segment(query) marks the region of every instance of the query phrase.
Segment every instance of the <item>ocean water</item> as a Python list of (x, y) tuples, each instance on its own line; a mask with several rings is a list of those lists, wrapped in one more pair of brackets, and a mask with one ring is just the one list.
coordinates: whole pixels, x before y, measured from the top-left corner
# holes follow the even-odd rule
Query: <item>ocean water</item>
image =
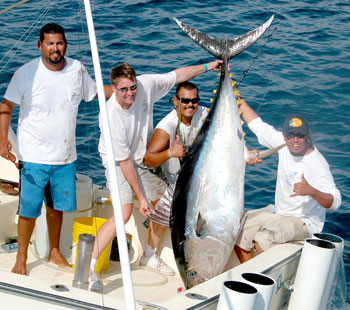
[[(326, 0), (313, 1), (271, 0), (202, 1), (156, 0), (105, 1), (97, 0), (91, 2), (104, 81), (108, 85), (110, 69), (120, 62), (126, 61), (133, 65), (137, 73), (164, 73), (179, 67), (204, 63), (214, 60), (211, 56), (186, 37), (172, 20), (173, 15), (185, 23), (212, 36), (222, 38), (233, 38), (261, 25), (274, 13), (275, 19), (272, 26), (258, 42), (229, 62), (235, 79), (239, 80), (255, 59), (254, 63), (239, 88), (243, 96), (265, 121), (280, 129), (286, 114), (292, 111), (302, 112), (309, 119), (312, 140), (327, 160), (343, 199), (341, 209), (327, 212), (327, 221), (323, 231), (336, 234), (345, 240), (344, 260), (347, 278), (347, 296), (350, 301), (350, 144), (350, 24), (349, 19), (350, 1)], [(37, 44), (39, 29), (45, 23), (54, 21), (64, 26), (69, 44), (67, 55), (82, 61), (93, 77), (93, 70), (83, 3), (79, 1), (66, 1), (32, 0), (0, 15), (0, 94), (4, 94), (13, 72), (23, 64), (39, 55)], [(104, 173), (97, 149), (99, 136), (98, 119), (98, 101), (82, 103), (79, 111), (77, 131), (78, 171), (88, 175), (98, 184), (105, 185)], [(273, 155), (261, 164), (247, 167), (245, 193), (246, 209), (262, 207), (273, 202), (277, 164), (277, 155)], [(208, 107), (218, 80), (217, 73), (209, 72), (193, 80), (198, 85), (202, 104)], [(155, 124), (171, 110), (167, 99), (174, 94), (173, 90), (169, 95), (157, 103), (155, 109)], [(244, 126), (248, 147), (261, 149), (252, 133)], [(1, 0), (0, 12), (16, 2), (16, 0)], [(258, 57), (254, 59), (274, 27), (278, 27)], [(12, 124), (16, 124), (18, 111), (15, 110)]]

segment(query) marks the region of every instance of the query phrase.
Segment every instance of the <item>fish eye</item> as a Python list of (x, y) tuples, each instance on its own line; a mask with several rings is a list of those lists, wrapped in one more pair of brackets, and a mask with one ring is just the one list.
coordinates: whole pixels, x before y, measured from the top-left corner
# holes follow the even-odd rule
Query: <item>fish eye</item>
[(189, 271), (187, 274), (187, 278), (189, 278), (189, 279), (194, 277), (196, 274), (196, 272), (194, 271)]

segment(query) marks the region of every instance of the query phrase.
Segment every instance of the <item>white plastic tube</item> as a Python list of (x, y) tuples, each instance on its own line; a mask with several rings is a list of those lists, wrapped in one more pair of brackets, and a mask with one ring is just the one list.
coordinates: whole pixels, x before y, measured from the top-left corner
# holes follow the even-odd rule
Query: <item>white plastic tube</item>
[(257, 273), (243, 273), (241, 276), (243, 282), (245, 282), (255, 287), (258, 291), (257, 298), (256, 296), (255, 310), (269, 310), (271, 303), (275, 285), (275, 280), (272, 278), (263, 274)]
[(335, 245), (336, 249), (336, 254), (334, 259), (334, 263), (332, 264), (332, 268), (329, 273), (327, 283), (328, 287), (327, 288), (330, 292), (329, 296), (324, 295), (323, 302), (327, 304), (327, 309), (334, 309), (341, 308), (342, 304), (346, 304), (346, 279), (344, 263), (343, 259), (344, 241), (342, 238), (336, 235), (328, 233), (315, 233), (313, 236), (314, 238), (323, 240), (328, 241)]
[(222, 286), (222, 288), (217, 308), (217, 310), (228, 310), (226, 309), (235, 310), (254, 310), (256, 299), (258, 293), (257, 289), (250, 285), (246, 283), (238, 281), (225, 281)]
[(336, 254), (335, 246), (330, 242), (318, 239), (306, 239), (304, 245), (301, 256), (293, 287), (293, 291), (288, 306), (288, 310), (298, 310), (302, 309), (315, 310), (324, 310), (327, 304), (324, 300), (328, 300), (330, 291), (330, 287), (327, 282), (334, 262), (335, 252)]
[(118, 246), (120, 258), (122, 275), (123, 277), (123, 284), (126, 309), (130, 310), (132, 309), (136, 309), (135, 300), (130, 267), (123, 216), (120, 199), (119, 188), (117, 177), (111, 136), (109, 122), (107, 112), (105, 96), (101, 70), (96, 40), (90, 4), (90, 0), (84, 0), (85, 11), (86, 15), (90, 42), (93, 61), (95, 76), (98, 92), (99, 105), (102, 119), (103, 130), (105, 134), (105, 138), (107, 154), (107, 161), (108, 171), (110, 179), (112, 203), (115, 217), (117, 235), (118, 237)]
[(336, 249), (339, 255), (341, 256), (343, 255), (344, 245), (344, 240), (340, 237), (336, 235), (328, 233), (315, 233), (314, 235), (313, 233), (313, 238), (319, 239), (331, 242), (333, 244), (336, 246)]

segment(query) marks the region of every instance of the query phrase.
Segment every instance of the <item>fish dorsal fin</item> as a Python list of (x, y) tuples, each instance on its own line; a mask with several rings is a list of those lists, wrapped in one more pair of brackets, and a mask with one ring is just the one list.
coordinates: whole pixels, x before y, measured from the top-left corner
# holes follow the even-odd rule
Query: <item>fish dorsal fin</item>
[(240, 53), (249, 47), (262, 36), (264, 32), (268, 29), (274, 18), (273, 14), (269, 20), (259, 27), (231, 40), (225, 39), (217, 39), (201, 32), (189, 26), (184, 24), (174, 17), (173, 19), (184, 32), (196, 43), (212, 55), (218, 59), (224, 59), (224, 57), (227, 57), (227, 61)]

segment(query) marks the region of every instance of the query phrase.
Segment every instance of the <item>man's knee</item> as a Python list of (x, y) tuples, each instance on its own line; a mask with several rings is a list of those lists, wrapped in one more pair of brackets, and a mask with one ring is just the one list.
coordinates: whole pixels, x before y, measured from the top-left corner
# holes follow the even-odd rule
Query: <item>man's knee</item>
[(123, 216), (124, 224), (125, 224), (130, 220), (132, 213), (133, 208), (133, 204), (122, 204)]
[(49, 206), (46, 206), (46, 212), (47, 216), (53, 217), (57, 216), (55, 217), (61, 217), (63, 216), (63, 212), (58, 210), (56, 210)]
[(263, 251), (264, 253), (264, 251), (260, 245), (259, 244), (259, 243), (254, 240), (253, 243), (255, 249), (257, 253), (257, 254), (261, 254)]
[(243, 249), (237, 245), (236, 246), (235, 244), (234, 249), (238, 258), (241, 263), (243, 263), (251, 259), (253, 256), (250, 249), (248, 252), (247, 250)]

